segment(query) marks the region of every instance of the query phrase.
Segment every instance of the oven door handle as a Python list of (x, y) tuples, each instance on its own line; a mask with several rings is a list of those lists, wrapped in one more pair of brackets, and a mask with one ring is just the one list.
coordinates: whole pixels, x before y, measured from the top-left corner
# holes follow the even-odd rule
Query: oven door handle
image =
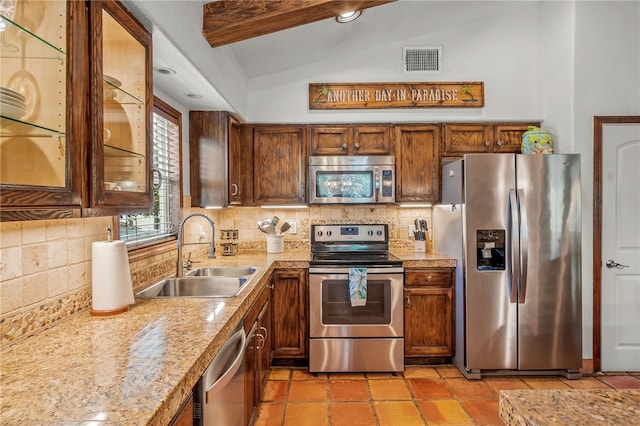
[[(343, 268), (329, 267), (309, 267), (309, 274), (327, 274), (338, 275), (336, 274), (348, 275), (349, 271), (348, 267)], [(403, 273), (405, 268), (401, 267), (372, 267), (368, 268), (363, 266), (367, 270), (367, 274), (380, 274)]]

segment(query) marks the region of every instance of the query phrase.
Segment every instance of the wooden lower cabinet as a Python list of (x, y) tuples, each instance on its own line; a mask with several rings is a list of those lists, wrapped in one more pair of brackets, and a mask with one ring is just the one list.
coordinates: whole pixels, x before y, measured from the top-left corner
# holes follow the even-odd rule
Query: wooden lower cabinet
[(308, 288), (307, 269), (280, 269), (275, 271), (273, 277), (273, 288), (271, 294), (273, 321), (273, 342), (274, 364), (285, 365), (305, 365), (308, 358), (308, 341), (309, 337), (308, 324)]
[(188, 397), (183, 404), (178, 412), (171, 421), (169, 425), (172, 426), (194, 426), (194, 400), (193, 393), (190, 393)]
[(271, 334), (271, 325), (270, 284), (263, 289), (245, 317), (244, 325), (248, 341), (244, 359), (245, 387), (245, 424), (251, 424), (257, 414), (257, 410), (264, 394), (264, 387), (269, 374), (272, 356)]
[(454, 354), (454, 284), (455, 268), (430, 268), (414, 269), (405, 269), (405, 282), (404, 295), (405, 309), (404, 313), (405, 337), (405, 357), (406, 363), (422, 363), (430, 358), (434, 358), (440, 361), (451, 358)]

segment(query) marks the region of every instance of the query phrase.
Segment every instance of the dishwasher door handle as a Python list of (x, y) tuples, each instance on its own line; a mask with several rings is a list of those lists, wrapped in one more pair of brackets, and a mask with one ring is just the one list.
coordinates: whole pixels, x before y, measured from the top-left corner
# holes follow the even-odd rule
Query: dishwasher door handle
[[(211, 398), (224, 389), (227, 384), (233, 379), (236, 373), (242, 365), (245, 351), (246, 335), (243, 328), (229, 338), (222, 347), (203, 376), (205, 393), (205, 404)], [(217, 361), (225, 365), (230, 366), (216, 378), (217, 374), (209, 373), (217, 371)], [(233, 362), (229, 365), (229, 359), (233, 359)], [(234, 349), (236, 353), (228, 353)], [(213, 380), (216, 380), (211, 384), (208, 383)], [(208, 376), (214, 375), (213, 378)]]

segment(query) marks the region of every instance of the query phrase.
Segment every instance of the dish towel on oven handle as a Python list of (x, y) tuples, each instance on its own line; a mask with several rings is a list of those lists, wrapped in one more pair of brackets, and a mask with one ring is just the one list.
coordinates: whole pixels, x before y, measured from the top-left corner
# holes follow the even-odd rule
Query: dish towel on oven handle
[(365, 306), (367, 299), (367, 268), (349, 268), (349, 292), (352, 307), (361, 306)]

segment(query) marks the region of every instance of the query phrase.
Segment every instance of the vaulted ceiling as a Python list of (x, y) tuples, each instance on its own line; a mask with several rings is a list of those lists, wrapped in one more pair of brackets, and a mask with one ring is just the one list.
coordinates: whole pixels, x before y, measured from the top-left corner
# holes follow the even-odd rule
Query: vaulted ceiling
[[(330, 17), (323, 18), (311, 9), (303, 10), (293, 21), (299, 20), (305, 24), (283, 29), (279, 27), (290, 26), (289, 18), (274, 19), (280, 11), (272, 11), (271, 16), (266, 8), (275, 0), (221, 0), (210, 6), (211, 0), (123, 0), (125, 4), (147, 28), (152, 29), (154, 40), (154, 65), (168, 66), (177, 70), (176, 75), (170, 77), (154, 74), (154, 85), (190, 109), (233, 109), (223, 94), (224, 89), (215, 79), (222, 72), (237, 68), (236, 74), (226, 75), (224, 85), (247, 86), (247, 81), (323, 61), (327, 61), (395, 41), (405, 41), (409, 44), (416, 38), (434, 34), (433, 43), (437, 44), (439, 31), (503, 12), (505, 8), (523, 7), (528, 1), (485, 1), (481, 0), (453, 1), (410, 0), (384, 1), (372, 0), (368, 3), (375, 6), (365, 10), (360, 18), (348, 24), (337, 23), (332, 12), (320, 11)], [(234, 4), (246, 3), (265, 17), (261, 26), (250, 20), (257, 18), (237, 9), (232, 15), (241, 16), (239, 27), (232, 30), (228, 12), (223, 20), (204, 29), (206, 10), (214, 11), (216, 7), (233, 8)], [(230, 39), (219, 41), (218, 35), (244, 33), (237, 41)], [(266, 26), (268, 31), (279, 30), (262, 35), (245, 28)], [(197, 92), (203, 96), (201, 100), (185, 98), (185, 93)], [(328, 0), (313, 0), (313, 4), (325, 7)], [(306, 23), (304, 16), (318, 18), (315, 22)], [(207, 38), (213, 38), (213, 44), (227, 43), (213, 48)], [(341, 4), (348, 0), (333, 0), (328, 3)], [(303, 5), (308, 0), (290, 0)], [(244, 39), (247, 34), (253, 37)]]

